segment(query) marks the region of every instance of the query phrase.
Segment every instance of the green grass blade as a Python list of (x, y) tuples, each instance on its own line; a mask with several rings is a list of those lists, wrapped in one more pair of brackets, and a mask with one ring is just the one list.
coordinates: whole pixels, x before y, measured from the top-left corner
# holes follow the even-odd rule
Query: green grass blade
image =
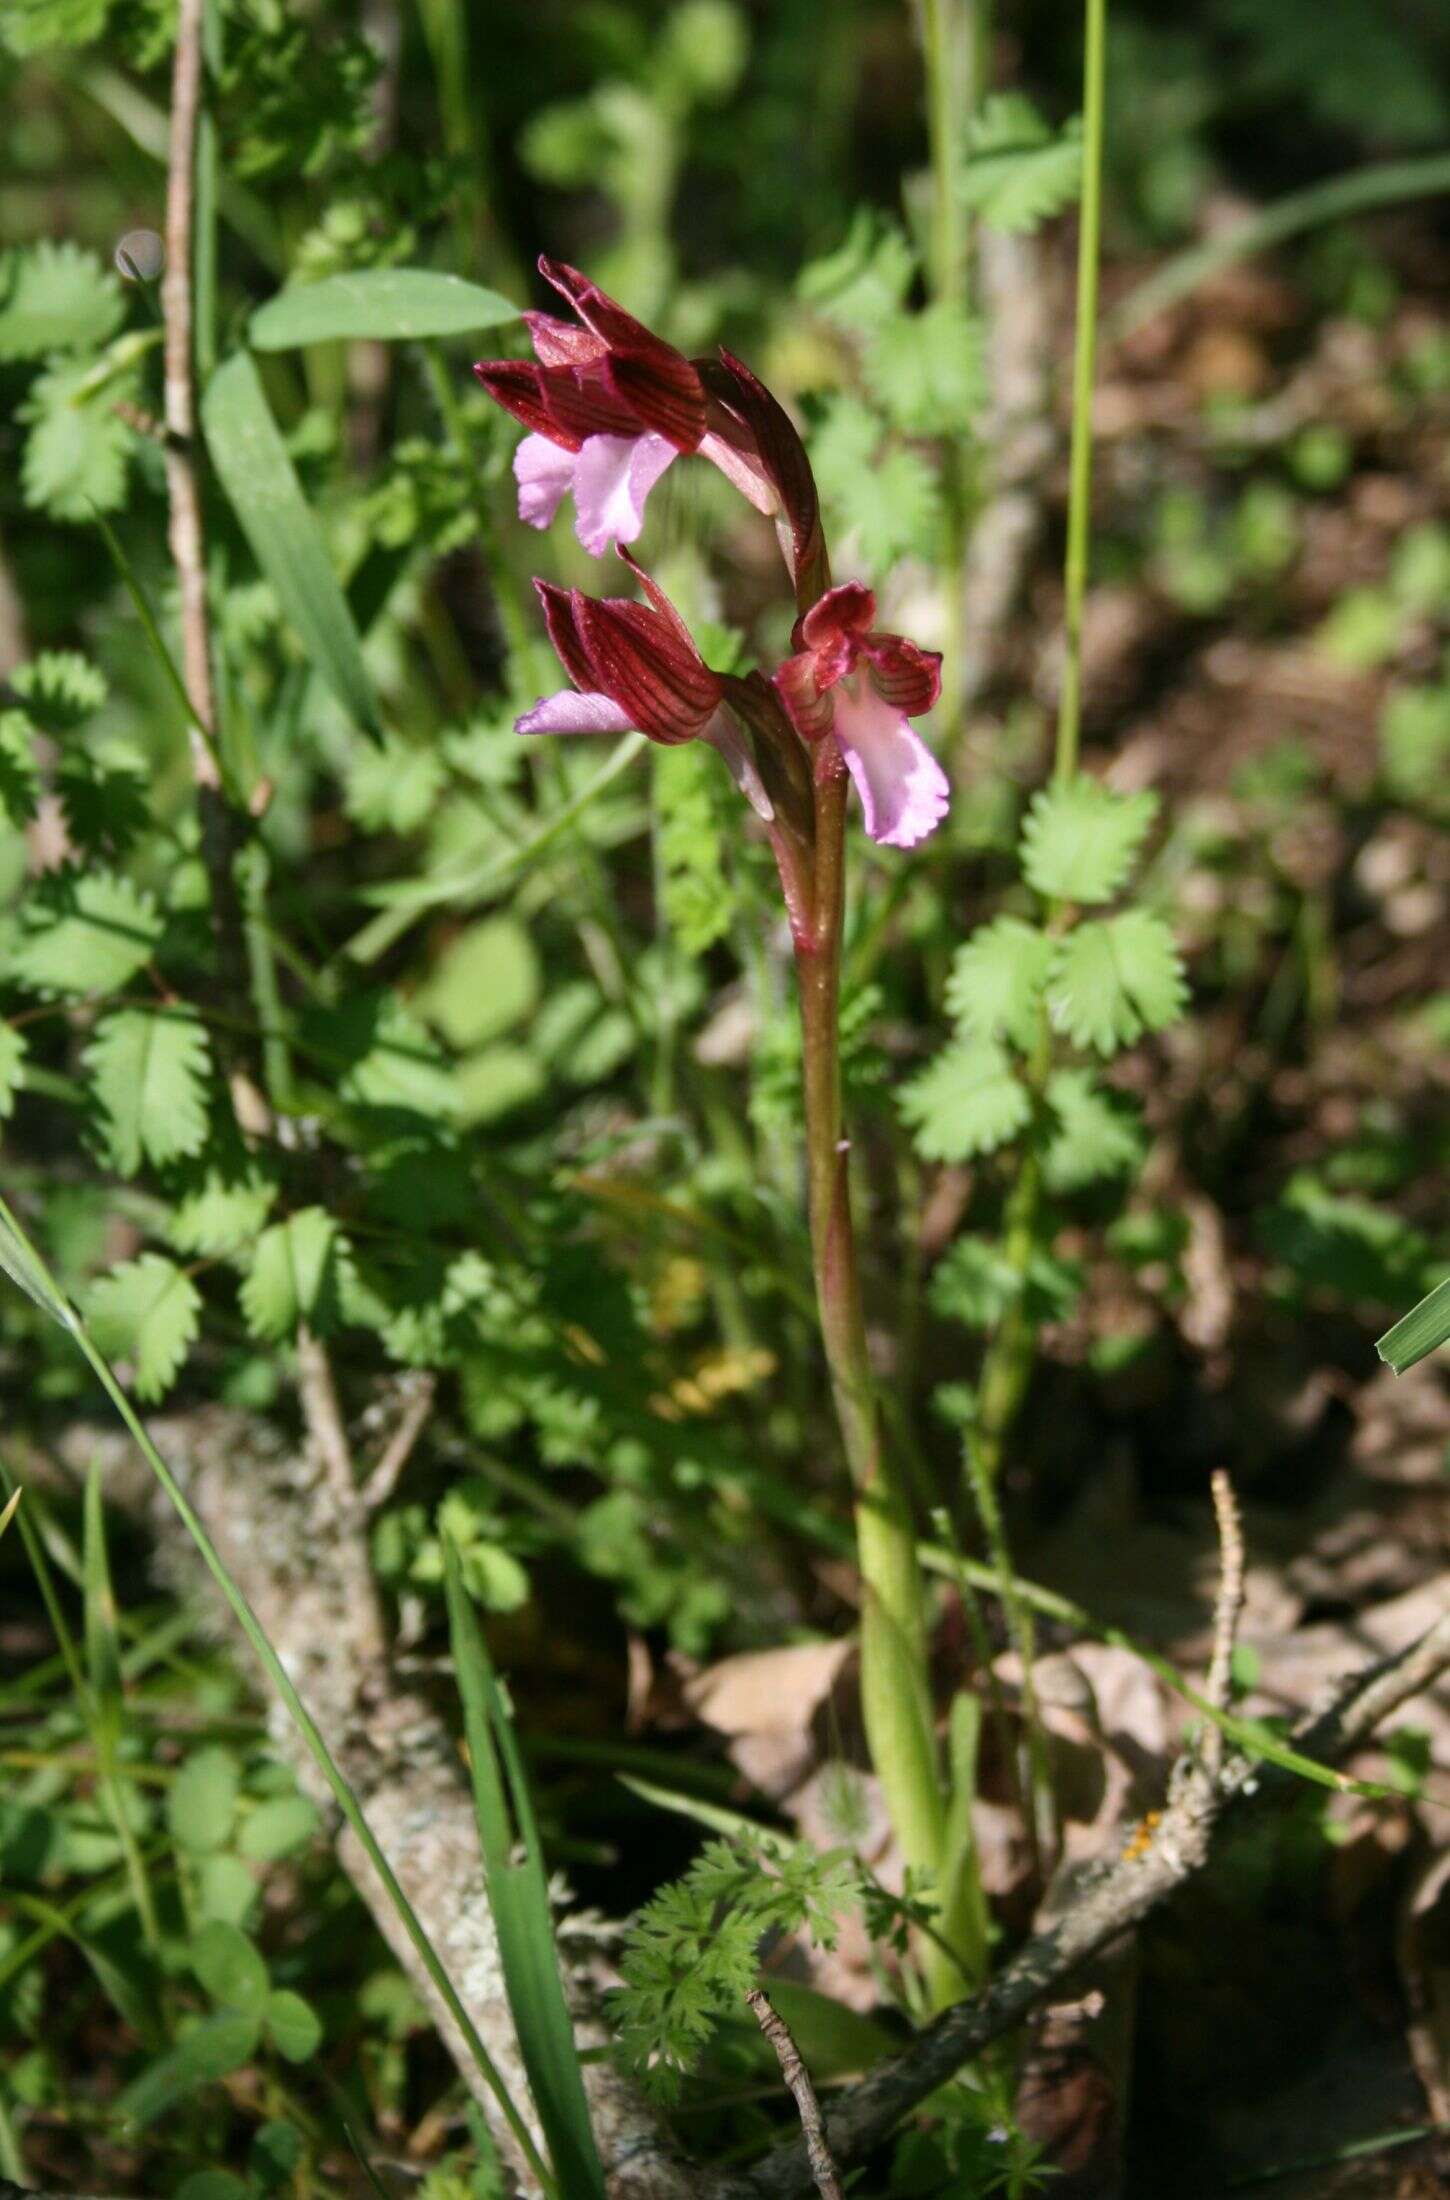
[[(1396, 1791), (1380, 1783), (1356, 1780), (1295, 1750), (1260, 1720), (1227, 1711), (1211, 1703), (1166, 1657), (1121, 1629), (1103, 1623), (1065, 1597), (1015, 1575), (1015, 1593), (1031, 1610), (1069, 1625), (1082, 1633), (1131, 1653), (1247, 1755), (1269, 1762), (1310, 1782), (1340, 1792), (1387, 1800)], [(917, 1548), (922, 1567), (946, 1578), (966, 1581), (990, 1594), (1001, 1596), (1002, 1584), (995, 1569), (958, 1556), (940, 1546), (922, 1543)]]
[(353, 721), (380, 742), (382, 729), (359, 638), (317, 520), (308, 505), (249, 352), (238, 351), (213, 374), (202, 399), (201, 418), (211, 459), (253, 552), (317, 670)]
[(1405, 1372), (1450, 1339), (1450, 1278), (1446, 1278), (1377, 1340), (1376, 1351), (1397, 1375)]
[(405, 340), (466, 334), (518, 319), (519, 309), (498, 293), (451, 274), (418, 268), (396, 267), (357, 270), (287, 287), (253, 314), (248, 335), (255, 349), (270, 351), (334, 340)]
[(205, 1527), (158, 1450), (104, 1356), (94, 1344), (78, 1314), (67, 1305), (40, 1254), (23, 1231), (7, 1202), (0, 1196), (0, 1241), (13, 1241), (63, 1313), (60, 1317), (182, 1522), (287, 1711), (344, 1818), (364, 1850), (429, 1979), (449, 2011), (530, 2168), (548, 2194), (554, 2193), (554, 2183), (506, 2084), (365, 1817), (361, 1807), (249, 1603), (220, 1556)]
[(98, 1724), (113, 1738), (119, 1734), (123, 1711), (116, 1609), (105, 1534), (101, 1476), (94, 1464), (87, 1478), (84, 1499), (83, 1530), (84, 1625), (87, 1671)]
[(16, 1514), (21, 1500), (22, 1490), (17, 1486), (0, 1512), (0, 1535), (4, 1534)]
[(1131, 333), (1156, 314), (1188, 295), (1202, 282), (1243, 258), (1251, 257), (1313, 227), (1404, 201), (1450, 193), (1450, 156), (1442, 153), (1412, 160), (1376, 164), (1292, 193), (1208, 241), (1171, 256), (1122, 300), (1108, 320), (1107, 331), (1114, 340)]
[(463, 1581), (456, 1546), (444, 1537), (445, 1585), (454, 1658), (463, 1707), (481, 1848), (507, 1993), (529, 2082), (562, 2194), (569, 2200), (604, 2200), (604, 2178), (591, 2126), (578, 2055), (557, 1962), (546, 1872), (517, 1742)]

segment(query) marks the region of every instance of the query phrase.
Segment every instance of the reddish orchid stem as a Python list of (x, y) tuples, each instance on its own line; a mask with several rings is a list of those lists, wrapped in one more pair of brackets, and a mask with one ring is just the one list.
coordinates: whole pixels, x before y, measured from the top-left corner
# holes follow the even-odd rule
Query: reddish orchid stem
[(838, 1422), (855, 1493), (855, 1518), (863, 1598), (861, 1641), (863, 1712), (868, 1746), (906, 1863), (933, 1880), (941, 1866), (945, 1826), (945, 1797), (933, 1727), (925, 1601), (908, 1492), (882, 1441), (881, 1419), (868, 1351), (849, 1189), (849, 1144), (843, 1129), (839, 1041), (839, 994), (844, 894), (844, 828), (848, 777), (833, 744), (824, 742), (814, 754), (815, 847), (808, 923), (793, 921), (802, 1023), (809, 1213), (819, 1314)]

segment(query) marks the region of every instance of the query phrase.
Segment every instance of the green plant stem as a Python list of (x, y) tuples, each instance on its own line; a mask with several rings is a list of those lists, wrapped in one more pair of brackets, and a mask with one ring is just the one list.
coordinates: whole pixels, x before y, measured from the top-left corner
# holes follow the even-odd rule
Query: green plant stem
[(1060, 782), (1071, 778), (1077, 769), (1081, 710), (1081, 634), (1089, 549), (1092, 464), (1092, 402), (1095, 371), (1101, 208), (1106, 27), (1106, 0), (1086, 0), (1083, 118), (1083, 177), (1079, 237), (1064, 624), (1064, 658), (1058, 710), (1055, 772)]
[(939, 298), (961, 298), (965, 276), (962, 215), (958, 178), (960, 162), (959, 130), (964, 116), (955, 62), (955, 20), (963, 0), (920, 0), (932, 195), (931, 272), (933, 293)]
[(863, 1596), (861, 1635), (862, 1704), (868, 1748), (906, 1864), (933, 1882), (941, 1866), (945, 1831), (943, 1784), (933, 1725), (924, 1583), (917, 1559), (908, 1490), (882, 1440), (881, 1421), (869, 1359), (849, 1190), (848, 1143), (843, 1135), (838, 1012), (844, 889), (845, 772), (818, 769), (815, 787), (815, 875), (809, 924), (796, 926), (796, 957), (801, 1007), (809, 1214), (818, 1310), (837, 1419), (855, 1494), (855, 1527)]
[[(1029, 1272), (1041, 1224), (1043, 1099), (1051, 1065), (1051, 1034), (1045, 1019), (1026, 1074), (1034, 1113), (1026, 1148), (1007, 1206), (1004, 1252), (1017, 1289), (986, 1351), (978, 1387), (978, 1417), (965, 1445), (967, 1475), (999, 1584), (1008, 1633), (1021, 1664), (1024, 1738), (1023, 1791), (1031, 1836), (1040, 1866), (1055, 1846), (1055, 1815), (1045, 1743), (1031, 1679), (1036, 1637), (1030, 1610), (1019, 1595), (998, 1494), (1006, 1442), (1019, 1412), (1031, 1370), (1035, 1333), (1027, 1302)], [(1095, 371), (1105, 82), (1106, 0), (1085, 0), (1083, 196), (1080, 221), (1064, 618), (1064, 658), (1056, 731), (1054, 774), (1059, 783), (1071, 779), (1078, 768), (1081, 712), (1081, 639), (1090, 537), (1092, 466), (1092, 402)]]

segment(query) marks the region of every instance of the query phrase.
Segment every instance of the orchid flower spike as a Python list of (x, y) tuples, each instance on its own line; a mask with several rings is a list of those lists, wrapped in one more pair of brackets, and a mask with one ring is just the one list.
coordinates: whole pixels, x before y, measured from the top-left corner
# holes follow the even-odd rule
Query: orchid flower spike
[(677, 456), (696, 452), (713, 462), (759, 511), (779, 519), (801, 602), (809, 602), (828, 582), (815, 488), (802, 444), (785, 411), (741, 363), (722, 351), (719, 361), (691, 361), (649, 330), (578, 270), (543, 257), (539, 271), (574, 307), (579, 325), (539, 312), (525, 314), (536, 361), (480, 361), (473, 371), (494, 399), (530, 430), (514, 456), (521, 519), (539, 528), (549, 525), (565, 495), (574, 495), (578, 538), (591, 556), (636, 540), (643, 527), (647, 496)]
[(931, 709), (940, 691), (940, 656), (897, 635), (873, 630), (876, 608), (874, 592), (858, 583), (832, 587), (798, 620), (792, 639), (796, 652), (777, 669), (773, 681), (790, 721), (806, 742), (835, 741), (861, 798), (868, 836), (885, 845), (910, 848), (933, 832), (948, 810), (950, 788), (944, 771), (908, 720)]
[(664, 746), (701, 738), (717, 748), (752, 808), (768, 823), (775, 815), (748, 741), (726, 707), (726, 682), (703, 662), (684, 623), (662, 590), (630, 560), (648, 597), (647, 605), (628, 599), (597, 599), (535, 579), (550, 639), (573, 685), (543, 699), (516, 721), (519, 733), (604, 733), (636, 730)]

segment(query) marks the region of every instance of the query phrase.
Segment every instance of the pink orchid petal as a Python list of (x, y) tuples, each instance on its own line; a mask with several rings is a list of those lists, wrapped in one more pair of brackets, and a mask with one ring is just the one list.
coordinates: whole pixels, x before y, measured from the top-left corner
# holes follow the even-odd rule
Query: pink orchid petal
[(573, 486), (578, 455), (561, 448), (543, 435), (535, 433), (524, 438), (514, 455), (513, 469), (518, 485), (518, 506), (520, 519), (540, 530), (550, 524), (563, 498)]
[(754, 760), (747, 738), (722, 707), (699, 736), (717, 749), (736, 784), (755, 813), (766, 823), (773, 822), (775, 812)]
[(951, 790), (944, 771), (906, 718), (863, 682), (859, 693), (855, 683), (835, 689), (834, 731), (862, 802), (867, 835), (883, 845), (905, 848), (916, 845), (938, 827), (948, 808)]
[(677, 455), (673, 445), (660, 435), (649, 433), (633, 438), (602, 434), (589, 437), (574, 464), (573, 480), (576, 508), (576, 532), (584, 548), (593, 556), (602, 556), (612, 543), (635, 541), (643, 527), (645, 504), (650, 491)]
[(608, 697), (594, 693), (580, 693), (571, 688), (541, 699), (516, 721), (516, 731), (522, 734), (581, 734), (632, 731), (632, 719)]

